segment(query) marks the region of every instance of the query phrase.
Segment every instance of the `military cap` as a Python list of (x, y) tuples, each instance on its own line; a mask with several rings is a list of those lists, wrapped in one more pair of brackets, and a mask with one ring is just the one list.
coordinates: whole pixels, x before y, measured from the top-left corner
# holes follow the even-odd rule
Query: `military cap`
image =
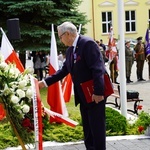
[(125, 45), (128, 43), (130, 43), (130, 40), (125, 40)]
[(138, 41), (142, 40), (142, 37), (138, 37), (137, 39)]

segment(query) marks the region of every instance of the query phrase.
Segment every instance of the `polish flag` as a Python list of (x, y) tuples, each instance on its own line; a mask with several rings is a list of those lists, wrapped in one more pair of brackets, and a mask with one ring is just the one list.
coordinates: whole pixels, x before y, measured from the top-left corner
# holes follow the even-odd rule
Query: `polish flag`
[[(58, 82), (48, 87), (48, 92), (47, 101), (50, 106), (50, 109), (55, 112), (67, 117), (68, 115), (67, 109), (65, 103), (63, 95), (61, 86), (61, 82), (59, 80)], [(51, 41), (50, 56), (49, 75), (51, 75), (55, 73), (59, 68), (58, 63), (58, 55), (57, 51), (56, 42), (53, 26), (53, 24), (52, 24)], [(50, 121), (51, 123), (53, 122), (57, 122), (61, 123), (60, 122), (57, 118), (50, 117)]]
[(2, 34), (1, 49), (1, 51), (0, 49), (2, 56), (3, 54), (6, 63), (12, 63), (16, 64), (16, 66), (20, 71), (21, 72), (25, 71), (24, 70), (24, 68), (22, 64), (15, 51), (14, 50), (14, 49), (11, 44), (2, 28), (1, 27)]
[(44, 110), (47, 114), (47, 115), (52, 117), (65, 124), (72, 127), (76, 127), (78, 124), (79, 123), (67, 117), (65, 117), (62, 115), (58, 113), (54, 112), (50, 110), (45, 107), (44, 106)]
[[(2, 28), (0, 28), (2, 33), (2, 38), (0, 51), (1, 53), (4, 57), (6, 63), (15, 63), (17, 68), (21, 71), (19, 72), (23, 72), (24, 70), (24, 68), (22, 64), (14, 50), (14, 49), (8, 39), (5, 33)], [(4, 110), (2, 105), (0, 105), (0, 120), (2, 120), (5, 116), (6, 115), (5, 110)]]
[(117, 54), (116, 44), (113, 36), (113, 28), (111, 24), (110, 29), (109, 38), (108, 45), (108, 49), (106, 51), (106, 55), (111, 63), (112, 59), (113, 61), (113, 59)]
[(118, 63), (118, 57), (116, 45), (116, 41), (113, 36), (113, 28), (111, 24), (110, 29), (109, 38), (108, 45), (108, 49), (106, 51), (106, 56), (109, 60), (110, 63), (113, 59), (116, 63), (115, 66), (116, 71), (117, 70), (119, 70)]

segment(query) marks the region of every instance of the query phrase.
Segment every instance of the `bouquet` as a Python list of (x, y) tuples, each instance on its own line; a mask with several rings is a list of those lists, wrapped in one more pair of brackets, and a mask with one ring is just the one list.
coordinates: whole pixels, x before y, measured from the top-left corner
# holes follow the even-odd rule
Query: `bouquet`
[[(6, 116), (7, 118), (10, 122), (13, 128), (19, 135), (18, 135), (23, 142), (25, 144), (34, 143), (34, 138), (33, 134), (34, 129), (33, 110), (32, 97), (33, 95), (30, 78), (31, 69), (29, 68), (27, 69), (22, 73), (17, 69), (15, 64), (8, 63), (10, 64), (5, 63), (4, 57), (0, 54), (0, 102), (3, 106), (6, 111)], [(44, 113), (44, 106), (43, 109), (42, 117), (45, 118), (46, 113)]]

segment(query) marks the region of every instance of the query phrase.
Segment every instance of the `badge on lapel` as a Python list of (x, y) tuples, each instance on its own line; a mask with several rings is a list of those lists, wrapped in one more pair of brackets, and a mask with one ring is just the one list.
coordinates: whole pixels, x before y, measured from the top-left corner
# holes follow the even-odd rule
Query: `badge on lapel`
[(74, 64), (80, 60), (81, 60), (81, 58), (79, 54), (78, 57), (76, 53), (75, 53), (74, 54)]

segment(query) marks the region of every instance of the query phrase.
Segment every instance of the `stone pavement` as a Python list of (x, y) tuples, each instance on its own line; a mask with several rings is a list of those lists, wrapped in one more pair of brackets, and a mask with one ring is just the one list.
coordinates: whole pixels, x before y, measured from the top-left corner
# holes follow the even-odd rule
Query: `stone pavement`
[[(140, 135), (136, 136), (133, 135), (129, 136), (118, 136), (106, 137), (107, 144), (106, 145), (106, 150), (150, 150), (150, 136)], [(145, 63), (143, 76), (146, 81), (138, 82), (137, 83), (136, 74), (136, 63), (134, 63), (132, 70), (131, 80), (135, 81), (134, 82), (129, 84), (127, 84), (127, 89), (130, 90), (135, 90), (139, 92), (140, 96), (140, 98), (144, 100), (141, 104), (143, 106), (143, 110), (150, 113), (150, 94), (149, 90), (150, 86), (150, 82), (148, 74), (148, 66), (146, 61)], [(71, 143), (72, 142), (66, 143), (62, 143), (48, 142), (44, 142), (43, 145), (43, 150), (86, 150), (82, 140), (81, 142)], [(131, 102), (126, 104), (128, 108), (133, 108), (133, 103)], [(7, 148), (7, 150), (21, 150), (21, 148), (19, 147), (17, 148)], [(30, 63), (30, 62), (28, 60), (27, 65), (28, 67)], [(113, 97), (108, 99), (114, 101)], [(134, 117), (136, 117), (136, 115), (134, 114), (130, 114)], [(118, 81), (119, 83), (120, 79), (118, 76)], [(31, 148), (32, 150), (34, 149), (32, 148)]]
[[(107, 137), (106, 142), (107, 140), (106, 146), (106, 150), (150, 150), (150, 137), (140, 136), (120, 136), (118, 137)], [(83, 142), (79, 142), (81, 143), (68, 144), (62, 145), (61, 144), (57, 146), (45, 147), (44, 150), (86, 150), (84, 145)]]
[[(106, 150), (150, 150), (150, 136), (146, 136), (142, 135), (136, 136), (130, 135), (132, 136), (118, 136), (106, 137)], [(43, 150), (86, 150), (85, 145), (84, 147), (83, 141), (78, 142), (72, 143), (73, 142), (64, 143), (46, 142), (43, 143)], [(20, 145), (19, 147), (15, 147), (4, 149), (7, 150), (21, 150), (21, 149)], [(30, 150), (36, 150), (31, 146)]]

